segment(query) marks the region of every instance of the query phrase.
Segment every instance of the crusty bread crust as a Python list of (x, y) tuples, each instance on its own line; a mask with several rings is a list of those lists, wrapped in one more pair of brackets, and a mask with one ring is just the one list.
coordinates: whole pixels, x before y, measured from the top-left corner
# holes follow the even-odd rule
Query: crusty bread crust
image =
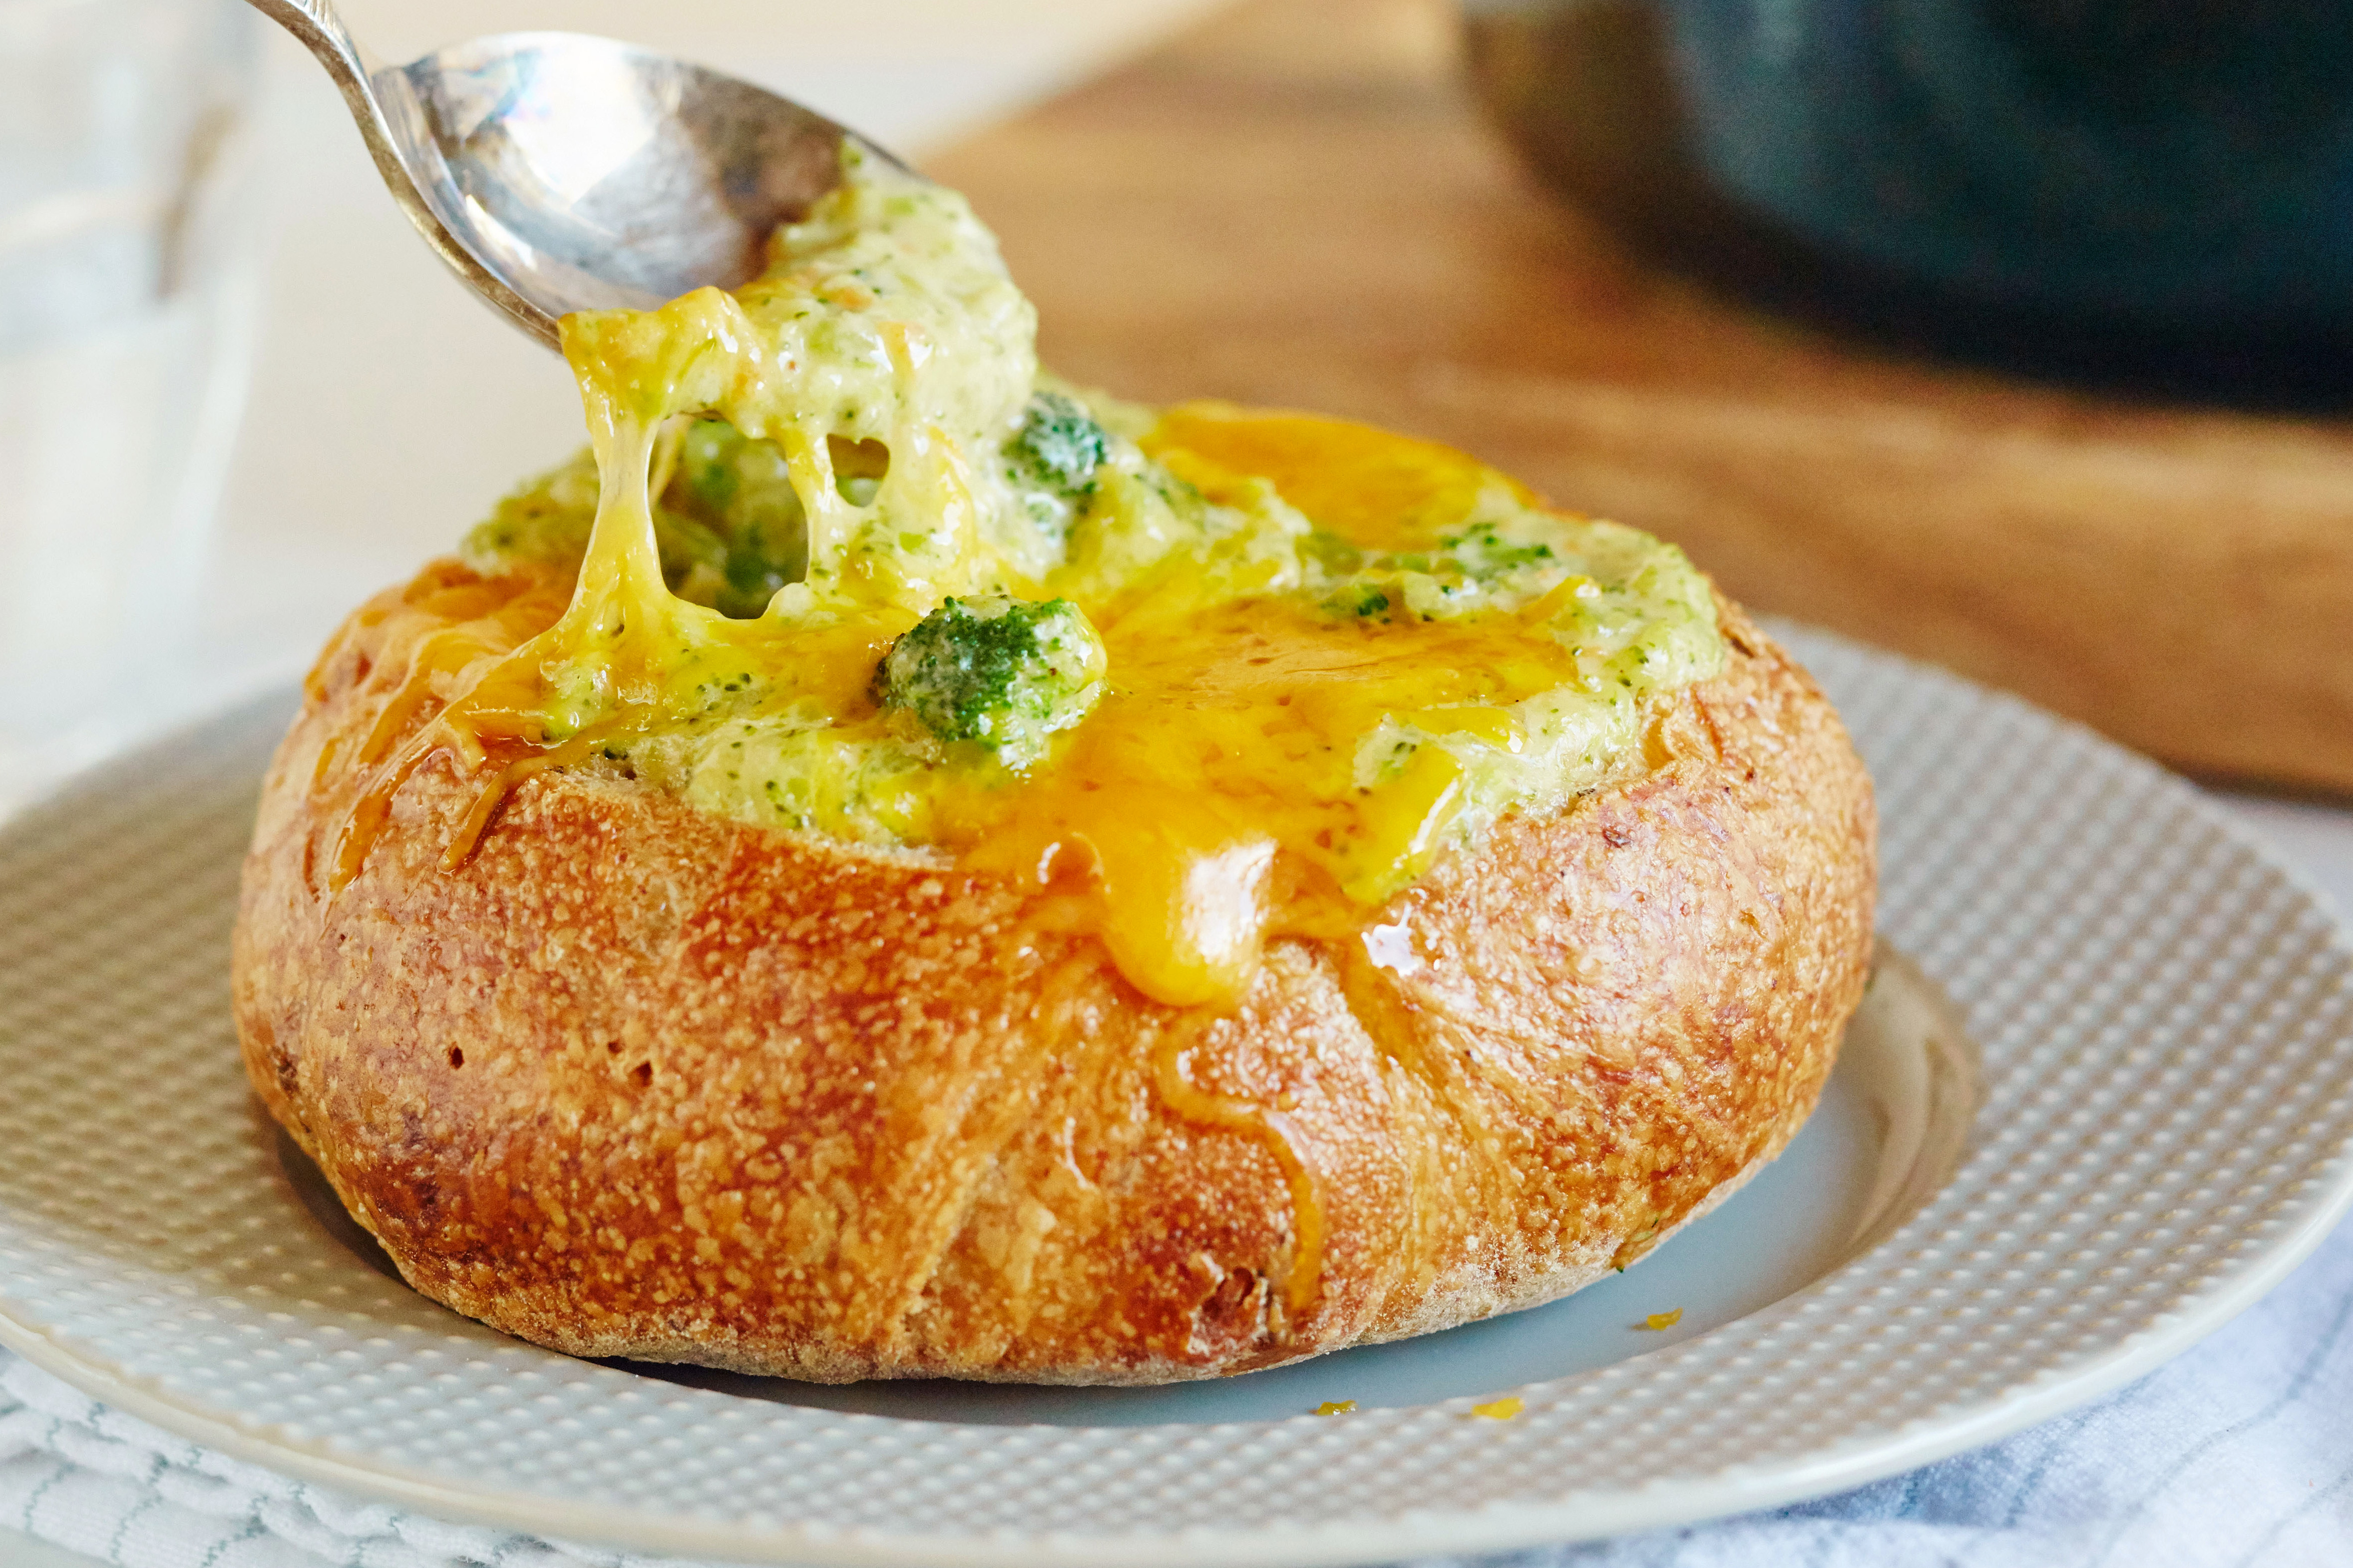
[(363, 870), (338, 893), (322, 890), (330, 804), (312, 794), (322, 746), (365, 735), (391, 692), (359, 637), (332, 653), (272, 767), (247, 870), (235, 953), (237, 1018), (255, 1088), (417, 1289), (511, 1332), (575, 1354), (684, 1361), (819, 1381), (933, 1375), (1058, 1383), (1149, 1383), (1225, 1374), (1541, 1303), (1626, 1264), (1778, 1152), (1814, 1105), (1866, 974), (1873, 891), (1874, 820), (1869, 782), (1828, 701), (1779, 649), (1726, 604), (1727, 670), (1649, 706), (1646, 773), (1540, 820), (1510, 816), (1384, 910), (1376, 942), (1278, 939), (1242, 1008), (1224, 1018), (1154, 1005), (1120, 979), (1095, 938), (1058, 930), (1020, 890), (923, 854), (879, 854), (716, 818), (614, 773), (549, 772), (520, 784), (462, 868), (438, 864), (479, 785), (441, 757), (412, 776)]

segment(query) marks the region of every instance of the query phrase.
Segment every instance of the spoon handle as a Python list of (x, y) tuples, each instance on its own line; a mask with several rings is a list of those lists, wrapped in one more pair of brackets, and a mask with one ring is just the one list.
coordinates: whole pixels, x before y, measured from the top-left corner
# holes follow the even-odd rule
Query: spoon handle
[[(355, 121), (370, 154), (396, 199), (423, 230), (429, 220), (438, 228), (392, 134), (385, 107), (376, 91), (375, 62), (366, 56), (329, 0), (248, 0), (254, 8), (286, 30), (318, 59), (333, 81)], [(429, 229), (425, 237), (442, 247)]]
[[(332, 79), (366, 134), (371, 117), (382, 123), (371, 82), (372, 66), (330, 0), (248, 0), (253, 7), (285, 29), (316, 57)], [(376, 138), (370, 136), (372, 150)]]
[(552, 317), (523, 300), (464, 245), (437, 211), (427, 184), (438, 174), (440, 185), (448, 184), (446, 171), (417, 169), (405, 157), (392, 119), (398, 115), (412, 144), (431, 149), (423, 110), (405, 71), (383, 68), (353, 37), (330, 0), (248, 0), (254, 8), (284, 28), (319, 60), (337, 87), (391, 195), (419, 234), (458, 275), (492, 305), (548, 347), (560, 349), (560, 336)]

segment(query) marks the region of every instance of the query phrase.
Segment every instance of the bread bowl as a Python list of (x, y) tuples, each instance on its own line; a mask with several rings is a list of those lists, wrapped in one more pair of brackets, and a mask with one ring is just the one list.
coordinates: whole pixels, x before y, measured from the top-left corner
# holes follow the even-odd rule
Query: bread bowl
[(1155, 413), (1038, 381), (1028, 308), (961, 201), (846, 153), (842, 185), (780, 238), (761, 284), (565, 321), (596, 454), (520, 491), (450, 559), (356, 611), (322, 657), (264, 789), (233, 953), (238, 1031), (256, 1090), (414, 1286), (460, 1311), (555, 1349), (834, 1381), (902, 1375), (1116, 1384), (1222, 1375), (1538, 1304), (1630, 1263), (1772, 1159), (1814, 1105), (1868, 965), (1874, 861), (1870, 784), (1832, 710), (1806, 676), (1670, 545), (1557, 511), (1461, 454), (1338, 421), (1198, 404)]

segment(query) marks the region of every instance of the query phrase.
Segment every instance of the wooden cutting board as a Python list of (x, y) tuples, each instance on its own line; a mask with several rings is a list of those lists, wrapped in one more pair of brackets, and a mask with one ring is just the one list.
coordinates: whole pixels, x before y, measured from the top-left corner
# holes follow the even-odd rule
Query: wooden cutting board
[(2131, 405), (1894, 357), (1799, 328), (1645, 269), (1538, 189), (1480, 118), (1458, 66), (1453, 12), (1439, 0), (1248, 0), (1161, 49), (932, 160), (931, 172), (970, 193), (1041, 311), (1046, 361), (1068, 377), (1151, 401), (1205, 395), (1349, 415), (1454, 443), (1518, 475), (1565, 506), (1635, 523), (1677, 540), (1735, 595), (2005, 686), (2197, 773), (2353, 793), (2353, 424)]

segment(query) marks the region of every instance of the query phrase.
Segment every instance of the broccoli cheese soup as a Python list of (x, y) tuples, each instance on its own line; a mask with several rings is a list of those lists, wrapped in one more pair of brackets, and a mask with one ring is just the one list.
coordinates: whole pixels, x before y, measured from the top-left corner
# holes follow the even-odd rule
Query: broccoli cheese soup
[(839, 186), (776, 237), (765, 274), (733, 294), (705, 289), (655, 310), (583, 312), (562, 323), (593, 440), (588, 452), (513, 493), (445, 561), (357, 618), (410, 673), (371, 737), (319, 764), (350, 798), (325, 877), (334, 886), (356, 873), (405, 779), (436, 756), (480, 779), (473, 814), (451, 837), (446, 863), (459, 864), (515, 783), (547, 767), (622, 771), (726, 818), (902, 853), (925, 853), (1034, 886), (1053, 918), (1099, 933), (1125, 978), (1159, 1002), (1227, 1005), (1247, 989), (1270, 935), (1348, 936), (1442, 855), (1474, 844), (1501, 813), (1546, 811), (1645, 767), (1641, 698), (1715, 675), (1725, 660), (1710, 586), (1677, 549), (1629, 528), (1563, 514), (1461, 452), (1339, 420), (1203, 403), (1151, 410), (1060, 384), (1039, 371), (1032, 311), (963, 198), (848, 149)]

